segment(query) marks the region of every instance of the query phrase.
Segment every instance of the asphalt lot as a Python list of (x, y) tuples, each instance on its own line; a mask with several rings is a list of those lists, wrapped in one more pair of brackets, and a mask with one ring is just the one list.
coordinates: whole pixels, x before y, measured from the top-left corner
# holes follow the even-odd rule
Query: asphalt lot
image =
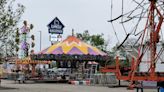
[[(67, 84), (59, 83), (38, 83), (28, 82), (25, 84), (20, 84), (13, 82), (15, 81), (2, 80), (0, 91), (1, 92), (136, 92), (136, 90), (127, 90), (127, 88), (126, 87), (112, 88), (101, 86), (92, 86), (76, 85)], [(143, 92), (158, 92), (155, 90), (146, 90)], [(2, 88), (3, 87), (5, 88)], [(9, 88), (6, 88), (7, 87)]]

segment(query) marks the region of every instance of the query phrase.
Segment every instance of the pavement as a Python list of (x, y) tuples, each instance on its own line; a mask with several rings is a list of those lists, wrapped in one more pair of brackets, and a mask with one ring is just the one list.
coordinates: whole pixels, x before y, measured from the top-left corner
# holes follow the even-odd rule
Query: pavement
[[(35, 83), (31, 81), (29, 81), (24, 84), (20, 84), (16, 83), (13, 81), (6, 80), (2, 80), (1, 86), (0, 88), (0, 92), (136, 92), (136, 90), (127, 90), (127, 88), (125, 87), (120, 87), (112, 88), (101, 86), (91, 86), (79, 85), (75, 85), (60, 83)], [(144, 92), (158, 92), (155, 90), (144, 90)]]

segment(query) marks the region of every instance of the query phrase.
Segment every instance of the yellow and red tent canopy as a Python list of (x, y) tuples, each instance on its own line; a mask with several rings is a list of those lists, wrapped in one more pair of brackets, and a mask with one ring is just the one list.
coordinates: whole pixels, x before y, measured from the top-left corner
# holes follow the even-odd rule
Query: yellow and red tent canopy
[(92, 46), (82, 41), (74, 36), (69, 36), (68, 38), (63, 41), (53, 45), (47, 48), (36, 54), (31, 55), (31, 59), (34, 60), (48, 60), (65, 61), (80, 61), (78, 60), (83, 61), (106, 61), (108, 58), (107, 54), (100, 50), (95, 47)]
[(57, 54), (55, 55), (60, 54), (76, 55), (99, 55), (103, 56), (107, 55), (107, 54), (100, 50), (95, 47), (92, 46), (82, 41), (74, 36), (69, 36), (68, 38), (63, 41), (53, 45), (45, 49), (38, 53), (39, 54)]

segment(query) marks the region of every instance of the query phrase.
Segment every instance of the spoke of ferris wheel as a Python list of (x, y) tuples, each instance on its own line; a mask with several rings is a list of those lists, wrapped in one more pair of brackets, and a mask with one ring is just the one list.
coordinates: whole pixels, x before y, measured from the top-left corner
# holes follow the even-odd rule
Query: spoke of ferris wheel
[[(141, 22), (142, 16), (146, 15), (145, 14), (142, 9), (140, 16), (140, 17), (137, 22), (136, 26), (134, 28), (134, 35), (136, 33), (139, 23)], [(132, 29), (132, 31), (131, 34), (133, 31)]]
[[(164, 63), (164, 61), (160, 56), (159, 58), (162, 63), (163, 61)], [(161, 49), (163, 49), (162, 53), (163, 52), (164, 50), (164, 48)], [(161, 56), (162, 54), (161, 52)]]
[(133, 0), (135, 3), (142, 7), (144, 6), (141, 5), (142, 3), (144, 0), (142, 0), (142, 2), (140, 3), (135, 0)]
[[(113, 30), (119, 44), (119, 41), (116, 31), (112, 22), (111, 20), (111, 24), (113, 29)], [(113, 19), (112, 18), (113, 10), (112, 12), (113, 8), (113, 0), (111, 0), (111, 19)]]
[[(134, 11), (138, 9), (142, 8), (144, 7), (140, 5), (142, 4), (144, 0), (140, 3), (139, 4), (134, 10), (130, 11), (127, 13), (123, 14), (123, 10), (122, 9), (122, 14), (119, 16), (113, 19), (112, 18), (112, 7), (113, 9), (112, 5), (113, 7), (112, 0), (111, 1), (111, 20), (107, 21), (110, 22), (112, 22), (126, 15), (127, 15), (130, 17), (130, 16)], [(122, 3), (122, 5), (123, 5), (123, 4)], [(123, 8), (123, 7), (122, 6), (122, 8)], [(128, 14), (129, 14), (130, 15), (128, 15)]]
[[(144, 7), (140, 4), (142, 4), (144, 0), (136, 6), (136, 8), (124, 14), (125, 15), (132, 16), (131, 15), (132, 13), (138, 9), (142, 8)], [(129, 14), (130, 15), (128, 15), (128, 14)]]
[[(142, 18), (148, 18), (148, 17), (144, 17), (145, 14), (146, 14), (146, 12), (148, 12), (149, 7), (144, 13), (143, 10), (145, 10), (143, 7), (142, 12), (139, 14), (132, 17), (130, 17), (130, 15), (132, 15), (134, 11), (144, 6), (141, 6), (142, 5), (134, 0), (133, 0), (134, 2), (138, 3), (138, 6), (136, 7), (136, 9), (133, 10), (131, 12), (129, 12), (123, 15), (123, 12), (122, 15), (119, 16), (120, 16), (114, 19), (112, 19), (111, 21), (108, 22), (111, 22), (114, 21), (118, 19), (121, 17), (122, 19), (121, 19), (121, 23), (124, 23), (129, 21), (135, 18), (139, 18), (139, 19), (134, 29), (135, 29), (134, 34), (137, 35), (143, 32), (141, 31), (139, 33), (135, 34), (136, 33), (137, 27), (138, 27), (139, 23), (141, 21)], [(128, 15), (129, 16), (129, 19), (123, 21), (123, 17), (125, 17), (125, 15)], [(162, 9), (164, 11), (164, 8), (162, 7), (163, 4), (158, 4), (158, 6), (157, 7), (160, 7), (160, 9)], [(162, 35), (162, 39), (163, 39), (163, 35)], [(161, 1), (162, 3), (164, 3), (164, 1), (163, 2)], [(155, 15), (156, 18), (157, 14)], [(141, 2), (142, 3), (144, 0)], [(140, 6), (139, 8), (138, 6)], [(147, 29), (148, 27), (146, 27)], [(148, 4), (148, 3), (147, 3)], [(129, 15), (128, 14), (129, 14)], [(140, 16), (139, 15), (140, 15)], [(143, 15), (143, 16), (142, 16)], [(139, 16), (139, 17), (138, 16)], [(161, 31), (162, 32), (162, 31)]]
[[(136, 25), (132, 31), (134, 30), (134, 35), (136, 36), (142, 32), (144, 30), (139, 31), (141, 32), (136, 33), (137, 27), (140, 23), (141, 19), (143, 19), (143, 17), (141, 16), (144, 16), (146, 12), (143, 12), (139, 18), (139, 19)], [(157, 17), (157, 14), (154, 16)], [(146, 30), (148, 27), (147, 25)], [(142, 15), (142, 14), (143, 14), (144, 15)]]
[[(135, 34), (138, 26), (140, 22), (143, 17), (141, 16), (144, 16), (146, 12), (143, 12), (143, 8), (141, 12), (141, 13), (137, 22), (137, 23), (134, 28), (130, 33), (130, 34), (133, 33)], [(122, 22), (121, 21), (122, 24), (131, 20), (132, 19), (134, 18), (129, 18), (129, 19)]]
[[(148, 11), (148, 9), (143, 8), (139, 8), (142, 9), (141, 13), (140, 13), (138, 13), (134, 15), (134, 11), (130, 13), (129, 12), (129, 16), (127, 13), (126, 15), (124, 14), (125, 17), (127, 15), (127, 18), (138, 18), (138, 15), (139, 17), (142, 12), (143, 13), (149, 12)], [(144, 15), (143, 18), (146, 18)], [(132, 15), (133, 13), (133, 17)]]
[[(113, 0), (111, 0), (111, 19), (107, 21), (109, 22), (112, 22), (122, 17), (122, 15), (119, 16), (113, 19)], [(122, 0), (122, 2), (123, 2), (123, 1)]]
[(122, 22), (122, 26), (124, 31), (126, 35), (128, 34), (123, 23)]
[(121, 21), (120, 23), (122, 24), (132, 20), (134, 18), (130, 17), (132, 18), (129, 18), (126, 20)]
[[(118, 19), (121, 18), (121, 21), (123, 22), (123, 10), (124, 10), (124, 6), (123, 6), (124, 4), (123, 4), (123, 0), (122, 0), (122, 14), (119, 16), (115, 18), (110, 20), (110, 21), (107, 21), (112, 23), (112, 27), (113, 27), (114, 32), (119, 43), (118, 37), (116, 31), (115, 30), (112, 22)], [(123, 42), (118, 46), (118, 48), (121, 47), (128, 38), (130, 34), (127, 34), (124, 24), (122, 23), (122, 27), (123, 27), (124, 31), (126, 33), (127, 36), (126, 37)], [(111, 7), (113, 4), (111, 3)], [(130, 15), (132, 14), (132, 11)], [(139, 4), (140, 7), (141, 5)], [(111, 11), (113, 10), (111, 9)], [(143, 9), (143, 6), (142, 6)], [(111, 13), (112, 14), (112, 12)], [(112, 16), (112, 15), (111, 15)], [(112, 18), (112, 17), (111, 17)]]
[[(134, 33), (135, 37), (136, 36), (142, 33), (143, 30), (144, 32), (144, 29), (139, 32), (137, 33)], [(161, 30), (162, 39), (163, 39), (163, 35)], [(147, 26), (146, 29), (150, 27), (151, 26)], [(156, 14), (155, 17), (157, 16)], [(139, 24), (138, 22), (137, 24)], [(135, 29), (137, 29), (136, 27)]]
[[(128, 18), (147, 18), (147, 16), (144, 16), (148, 12), (148, 9), (142, 9), (141, 13), (136, 14), (132, 16), (123, 16)], [(142, 14), (143, 14), (143, 15)], [(142, 15), (142, 16), (141, 15)]]
[[(124, 4), (123, 0), (122, 1), (122, 11), (121, 15), (123, 15), (124, 11)], [(122, 22), (122, 26), (125, 33), (127, 36), (127, 32), (123, 23)], [(121, 19), (121, 23), (123, 20), (123, 16)]]
[[(135, 32), (138, 26), (141, 19), (142, 19), (143, 11), (142, 9), (142, 11), (139, 18), (137, 23), (135, 27), (134, 28), (130, 33), (130, 35), (133, 31), (134, 29), (134, 35), (135, 33)], [(132, 18), (130, 18), (127, 20), (126, 20), (119, 23), (123, 23), (122, 24), (131, 20), (135, 18), (130, 17)]]
[[(160, 59), (162, 60), (160, 61), (164, 61), (160, 58), (160, 56), (164, 50), (163, 48), (161, 48), (158, 54), (156, 52), (157, 55), (156, 56), (154, 61), (156, 61), (154, 63), (156, 64), (159, 58)], [(152, 67), (151, 65), (147, 72), (149, 72)]]
[(159, 56), (161, 56), (164, 50), (164, 48), (161, 48), (159, 52), (155, 54), (157, 54), (157, 55), (155, 59), (155, 63), (159, 60), (163, 62), (163, 59)]
[(117, 35), (116, 31), (112, 22), (111, 22), (114, 33), (117, 39), (118, 43), (120, 43), (120, 42)]
[[(132, 11), (131, 11), (127, 13), (123, 14), (123, 17), (132, 18), (131, 15), (132, 15), (134, 11), (133, 9)], [(149, 10), (144, 8), (145, 11), (143, 12), (147, 12)], [(134, 18), (136, 17), (137, 19), (137, 15), (138, 15), (140, 14), (136, 14)], [(141, 9), (141, 8), (140, 7), (140, 9)], [(143, 9), (143, 8), (142, 7), (142, 9)], [(133, 16), (134, 16), (135, 15), (133, 15)]]
[(109, 20), (108, 21), (108, 22), (112, 22), (116, 20), (117, 20), (123, 16), (124, 15), (121, 15), (113, 19)]
[[(137, 36), (143, 33), (144, 29), (135, 34), (132, 35)], [(147, 26), (146, 29), (150, 27), (151, 26)]]
[(127, 34), (127, 35), (123, 41), (117, 48), (118, 49), (123, 46), (123, 45), (130, 35), (131, 34)]
[(133, 45), (134, 46), (138, 43), (141, 37), (142, 37), (143, 31), (142, 32), (138, 38)]
[[(143, 7), (139, 7), (142, 8), (142, 10), (140, 14), (138, 14), (131, 17), (130, 15), (134, 12), (134, 10), (131, 11), (131, 12), (128, 12), (129, 13), (123, 14), (123, 17), (129, 18), (126, 20), (120, 22), (120, 23), (124, 23), (129, 21), (135, 18), (148, 18), (143, 16), (141, 17), (142, 13), (146, 13), (148, 10), (146, 10)], [(126, 16), (127, 14), (128, 16)], [(136, 9), (135, 10), (136, 10)], [(145, 10), (145, 11), (144, 10)], [(130, 13), (130, 14), (129, 14)], [(129, 14), (129, 15), (128, 14)], [(139, 16), (139, 17), (138, 16)]]
[(144, 55), (144, 54), (149, 48), (149, 46), (146, 46), (144, 50), (142, 50), (141, 54), (140, 52), (137, 60), (139, 61), (136, 65), (134, 72), (137, 71), (138, 68), (140, 63), (142, 60), (141, 60)]
[[(115, 18), (112, 19), (110, 20), (108, 20), (108, 22), (112, 22), (119, 19), (119, 18), (124, 17), (125, 15), (128, 15), (127, 17), (129, 17), (129, 18), (135, 18), (135, 17), (130, 17), (131, 14), (134, 12), (136, 9), (122, 15), (122, 14)], [(140, 7), (141, 8), (141, 7)], [(112, 13), (111, 13), (112, 14)], [(129, 13), (130, 13), (130, 14)], [(129, 14), (129, 15), (128, 14)]]

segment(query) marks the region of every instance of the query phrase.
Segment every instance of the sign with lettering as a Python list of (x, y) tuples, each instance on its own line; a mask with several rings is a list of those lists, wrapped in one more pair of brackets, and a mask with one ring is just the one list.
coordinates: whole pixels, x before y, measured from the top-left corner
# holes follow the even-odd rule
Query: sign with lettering
[(48, 29), (49, 33), (56, 34), (63, 34), (63, 30), (64, 26), (61, 22), (56, 16), (55, 19), (50, 22), (47, 26), (48, 26)]

